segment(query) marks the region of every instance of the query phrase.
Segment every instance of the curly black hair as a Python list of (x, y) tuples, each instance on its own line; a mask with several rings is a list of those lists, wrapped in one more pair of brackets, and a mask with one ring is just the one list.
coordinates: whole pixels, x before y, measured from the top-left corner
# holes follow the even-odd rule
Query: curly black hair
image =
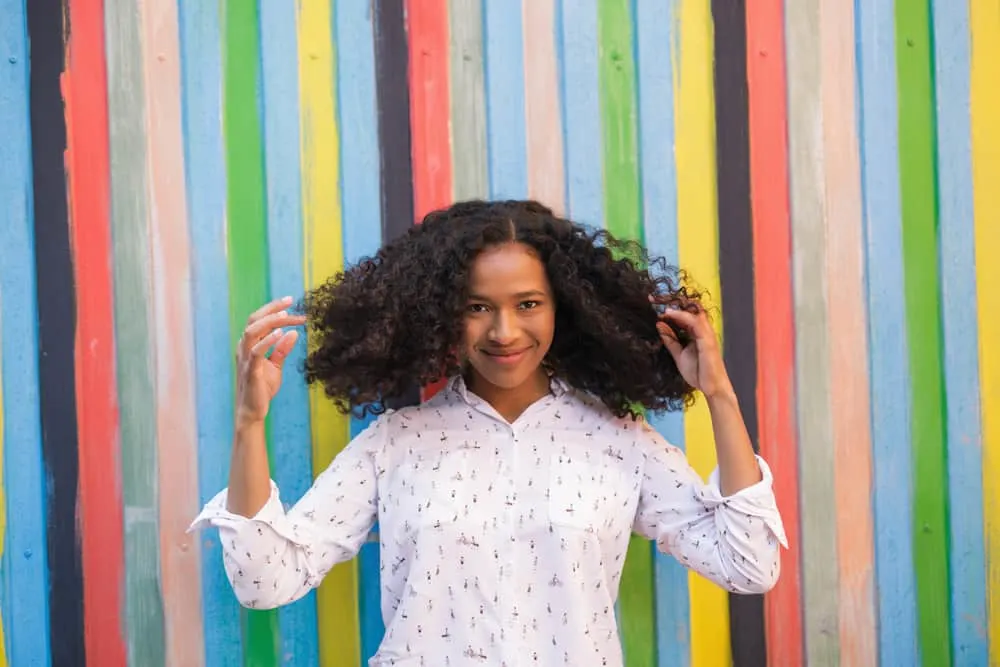
[(556, 316), (554, 339), (545, 361), (548, 370), (574, 387), (597, 396), (617, 417), (636, 416), (640, 407), (653, 411), (681, 409), (693, 400), (693, 389), (684, 381), (656, 331), (657, 316), (648, 296), (664, 296), (670, 304), (696, 313), (701, 307), (702, 293), (692, 286), (685, 275), (661, 258), (653, 258), (636, 242), (616, 239), (604, 230), (592, 230), (555, 215), (550, 209), (535, 201), (466, 201), (429, 214), (402, 237), (383, 246), (374, 257), (365, 258), (307, 294), (303, 306), (308, 319), (310, 350), (304, 366), (307, 383), (320, 383), (342, 413), (381, 413), (387, 400), (400, 396), (415, 385), (426, 385), (461, 371), (456, 353), (461, 343), (469, 273), (474, 260), (485, 248), (514, 241), (530, 246), (545, 265), (555, 300)]

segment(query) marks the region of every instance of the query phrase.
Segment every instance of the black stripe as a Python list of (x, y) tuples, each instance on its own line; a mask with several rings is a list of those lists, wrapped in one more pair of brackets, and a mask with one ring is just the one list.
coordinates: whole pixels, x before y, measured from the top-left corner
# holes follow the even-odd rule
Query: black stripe
[(64, 63), (64, 17), (66, 36), (69, 32), (68, 17), (60, 0), (32, 0), (26, 4), (30, 55), (30, 112), (34, 189), (33, 193), (38, 314), (40, 399), (43, 454), (48, 480), (47, 515), (47, 551), (50, 582), (49, 614), (53, 665), (85, 665), (82, 563), (76, 531), (76, 510), (78, 483), (78, 449), (74, 367), (75, 296), (69, 231), (66, 176), (64, 166), (67, 135), (60, 81)]
[[(375, 53), (380, 159), (382, 234), (384, 243), (400, 238), (414, 223), (414, 195), (412, 182), (410, 110), (408, 71), (408, 46), (405, 19), (404, 0), (375, 0)], [(420, 404), (420, 388), (415, 384), (404, 396), (386, 401), (387, 407), (394, 408)]]
[[(748, 93), (746, 51), (746, 0), (712, 0), (712, 11), (715, 25), (714, 36), (717, 159), (719, 219), (720, 278), (722, 287), (724, 354), (754, 447), (758, 448), (758, 433), (756, 395), (757, 371), (756, 367), (752, 214), (750, 192)], [(731, 644), (736, 667), (765, 667), (767, 662), (764, 622), (763, 595), (749, 596), (730, 594)]]

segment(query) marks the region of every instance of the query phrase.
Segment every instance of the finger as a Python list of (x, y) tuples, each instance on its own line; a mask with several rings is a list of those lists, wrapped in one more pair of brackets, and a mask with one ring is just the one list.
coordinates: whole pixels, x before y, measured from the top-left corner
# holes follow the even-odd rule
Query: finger
[(282, 334), (282, 329), (278, 328), (269, 333), (269, 334), (261, 339), (251, 348), (250, 352), (253, 357), (263, 357), (266, 353), (280, 338)]
[(247, 327), (242, 338), (242, 342), (245, 349), (252, 349), (254, 345), (271, 332), (275, 327), (289, 327), (298, 326), (305, 323), (307, 317), (300, 315), (291, 315), (287, 311), (283, 310), (276, 313), (267, 315)]
[(260, 319), (272, 313), (274, 313), (292, 304), (293, 299), (290, 295), (271, 301), (252, 313), (248, 319), (248, 326)]
[(664, 322), (659, 322), (656, 326), (661, 339), (664, 345), (675, 359), (683, 352), (684, 348), (669, 325)]
[(714, 331), (708, 323), (707, 319), (702, 311), (696, 314), (681, 310), (673, 309), (668, 309), (658, 316), (662, 320), (666, 320), (675, 325), (681, 327), (687, 331), (697, 340), (704, 340), (714, 337)]
[(297, 341), (299, 335), (298, 332), (293, 330), (285, 333), (276, 343), (270, 357), (270, 361), (280, 368), (282, 367), (289, 354)]

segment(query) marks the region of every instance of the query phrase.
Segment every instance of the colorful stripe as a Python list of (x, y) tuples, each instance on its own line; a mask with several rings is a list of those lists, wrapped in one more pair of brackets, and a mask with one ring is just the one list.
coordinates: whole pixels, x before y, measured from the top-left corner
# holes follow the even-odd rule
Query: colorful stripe
[(560, 113), (560, 94), (556, 40), (556, 11), (555, 0), (522, 0), (524, 58), (524, 76), (528, 182), (528, 196), (545, 204), (561, 215), (564, 210), (565, 178), (563, 160), (564, 152)]
[[(527, 196), (528, 188), (524, 77), (525, 73), (524, 47), (522, 31), (522, 12), (516, 11), (516, 3), (484, 2), (482, 7), (483, 21), (483, 44), (485, 83), (490, 197), (494, 199), (521, 199)], [(455, 97), (463, 92), (456, 89)], [(415, 23), (410, 19), (411, 30)]]
[(0, 235), (4, 240), (4, 251), (0, 253), (0, 422), (0, 452), (4, 470), (0, 472), (0, 493), (4, 498), (0, 521), (4, 525), (0, 539), (0, 629), (0, 663), (51, 665), (49, 634), (49, 573), (46, 546), (46, 482), (39, 411), (37, 288), (35, 280), (32, 160), (32, 141), (30, 132), (29, 51), (26, 6), (22, 0), (0, 0), (0, 43), (7, 58), (0, 62)]
[(121, 634), (124, 562), (123, 517), (118, 459), (118, 401), (115, 379), (114, 346), (113, 293), (110, 251), (110, 179), (103, 4), (70, 2), (69, 21), (73, 28), (68, 45), (69, 58), (63, 84), (68, 133), (66, 153), (71, 246), (74, 250), (73, 265), (76, 288), (76, 376), (80, 474), (79, 485), (80, 543), (83, 571), (85, 649), (89, 663), (125, 666), (126, 650)]
[[(191, 268), (195, 385), (198, 437), (198, 499), (203, 505), (227, 484), (233, 431), (233, 372), (230, 351), (234, 338), (231, 334), (229, 312), (230, 295), (226, 245), (226, 184), (225, 151), (222, 122), (222, 37), (218, 7), (195, 0), (181, 0), (178, 5), (181, 61), (186, 197), (191, 253)], [(213, 667), (236, 667), (244, 663), (239, 608), (224, 570), (218, 531), (207, 531), (198, 536), (202, 553), (201, 590), (205, 631), (204, 663)]]
[(867, 298), (872, 439), (875, 535), (875, 588), (877, 597), (879, 665), (920, 665), (917, 641), (914, 553), (910, 530), (913, 524), (912, 452), (899, 443), (910, 443), (910, 399), (908, 342), (905, 332), (904, 283), (899, 163), (898, 104), (895, 82), (896, 71), (892, 0), (860, 0), (856, 3), (860, 115), (859, 127), (866, 250)]
[(781, 576), (774, 590), (765, 597), (765, 630), (768, 664), (774, 667), (797, 667), (804, 662), (801, 595), (802, 565), (799, 532), (799, 469), (794, 387), (795, 375), (795, 348), (791, 266), (791, 229), (789, 205), (788, 120), (785, 50), (784, 8), (782, 0), (748, 0), (746, 8), (750, 197), (753, 214), (753, 248), (756, 286), (754, 298), (757, 375), (758, 439), (761, 453), (772, 468), (775, 492), (790, 546), (782, 555)]
[[(675, 15), (672, 5), (654, 0), (638, 0), (635, 5), (635, 25), (639, 148), (644, 242), (651, 255), (662, 257), (671, 265), (676, 265), (678, 259), (677, 236), (677, 175), (673, 157), (675, 108), (672, 56), (677, 50)], [(655, 552), (653, 566), (655, 597), (656, 646), (658, 667), (690, 664), (688, 572), (673, 556)], [(671, 444), (684, 448), (684, 413), (648, 414), (649, 421)]]
[(1000, 165), (1000, 128), (995, 120), (1000, 117), (1000, 90), (995, 86), (1000, 77), (1000, 7), (988, 0), (971, 0), (968, 24), (971, 28), (971, 106), (972, 170), (974, 202), (977, 311), (979, 315), (979, 375), (981, 384), (983, 451), (982, 476), (987, 575), (987, 612), (986, 623), (991, 664), (1000, 662), (1000, 355), (995, 342), (1000, 340), (1000, 265), (996, 260), (1000, 251), (1000, 236), (997, 232), (997, 224), (1000, 219), (1000, 190), (996, 186)]
[(970, 45), (968, 4), (939, 2), (932, 4), (937, 120), (937, 168), (941, 310), (943, 345), (949, 497), (949, 557), (951, 568), (951, 606), (952, 658), (956, 665), (988, 665), (988, 639), (976, 619), (986, 618), (986, 589), (983, 517), (982, 439), (978, 366), (977, 317), (970, 115), (968, 105), (970, 97)]
[[(483, 198), (489, 196), (489, 180), (487, 162), (487, 145), (482, 2), (478, 0), (449, 0), (450, 66), (451, 89), (461, 92), (450, 96), (451, 108), (451, 160), (454, 167), (452, 196), (455, 201)], [(530, 93), (525, 101), (530, 104)]]
[(912, 402), (911, 423), (914, 487), (921, 490), (914, 495), (913, 533), (916, 573), (920, 657), (927, 664), (946, 666), (950, 664), (950, 639), (948, 570), (947, 467), (941, 348), (940, 298), (938, 288), (938, 233), (935, 152), (936, 134), (930, 5), (910, 0), (897, 0), (895, 7), (899, 110), (899, 154), (903, 236), (905, 302)]
[[(707, 293), (717, 331), (722, 331), (721, 290), (718, 268), (718, 227), (715, 152), (715, 102), (713, 90), (713, 30), (710, 9), (706, 3), (693, 0), (681, 0), (678, 10), (679, 48), (674, 64), (675, 108), (675, 156), (677, 168), (679, 263)], [(691, 608), (691, 665), (709, 664), (723, 667), (731, 663), (730, 643), (721, 639), (729, 636), (728, 600), (725, 591), (692, 572), (689, 576)], [(710, 416), (703, 400), (689, 410), (685, 419), (685, 439), (688, 459), (699, 474), (706, 478), (716, 465)]]

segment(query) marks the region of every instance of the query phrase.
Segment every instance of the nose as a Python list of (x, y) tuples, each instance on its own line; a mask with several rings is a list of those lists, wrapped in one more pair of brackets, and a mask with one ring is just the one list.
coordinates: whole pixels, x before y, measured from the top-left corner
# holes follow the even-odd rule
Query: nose
[(488, 337), (491, 343), (500, 346), (504, 346), (513, 343), (516, 339), (516, 318), (504, 309), (498, 309), (492, 321), (488, 333)]

